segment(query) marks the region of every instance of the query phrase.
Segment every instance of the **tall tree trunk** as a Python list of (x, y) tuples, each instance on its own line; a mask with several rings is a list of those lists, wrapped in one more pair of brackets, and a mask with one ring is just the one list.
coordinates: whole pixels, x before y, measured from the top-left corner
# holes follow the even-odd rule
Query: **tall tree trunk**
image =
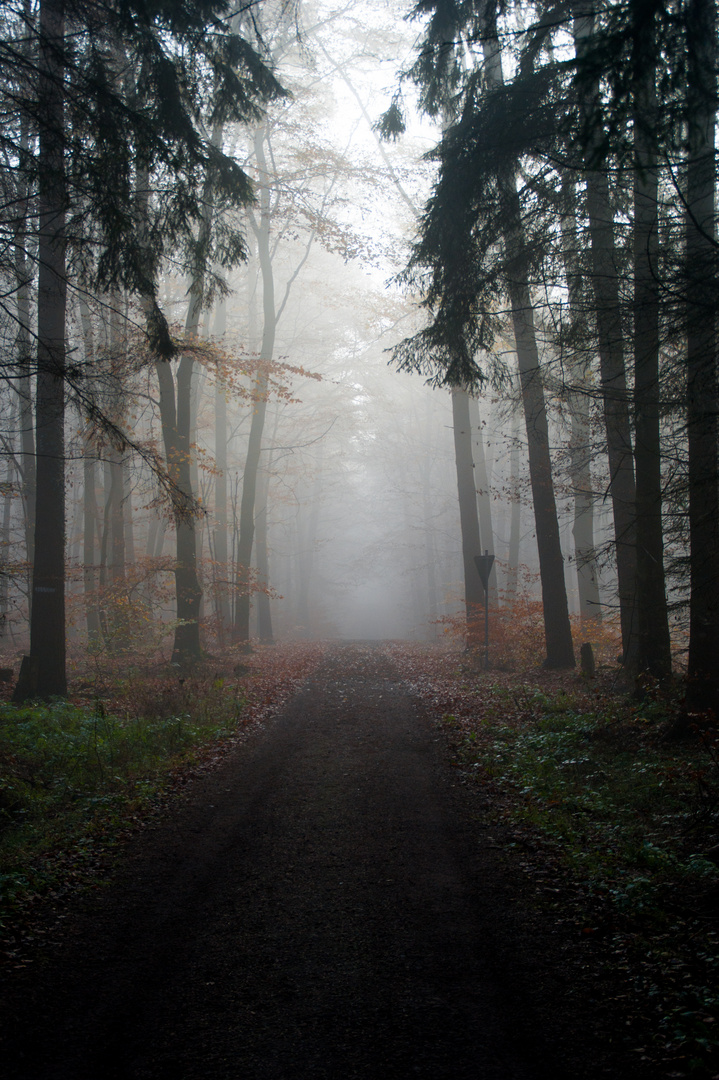
[(472, 436), (470, 420), (469, 396), (466, 391), (455, 387), (451, 392), (455, 456), (460, 522), (466, 622), (467, 626), (467, 645), (472, 645), (478, 629), (477, 622), (480, 610), (484, 608), (484, 590), (475, 562), (475, 557), (482, 554), (476, 495), (476, 485), (472, 452)]
[(574, 543), (580, 619), (583, 624), (599, 623), (601, 619), (601, 608), (594, 537), (594, 499), (591, 479), (588, 418), (586, 410), (586, 396), (576, 394), (584, 399), (581, 403), (573, 402), (576, 407), (572, 408), (570, 446), (570, 470), (574, 507), (572, 532)]
[[(109, 574), (112, 592), (109, 610), (112, 653), (126, 652), (129, 640), (129, 630), (124, 599), (126, 571), (126, 550), (124, 496), (124, 466), (125, 450), (111, 441), (106, 453), (107, 484), (106, 491), (109, 538)], [(124, 362), (126, 347), (123, 323), (123, 299), (119, 292), (113, 292), (109, 298), (110, 309), (109, 332), (110, 356), (110, 370), (114, 385), (112, 401), (110, 405), (110, 417), (119, 430), (123, 427), (126, 404), (123, 384)]]
[(108, 581), (108, 555), (111, 539), (111, 469), (109, 461), (105, 458), (103, 462), (103, 489), (102, 500), (103, 512), (100, 533), (100, 544), (98, 578), (99, 582), (98, 611), (100, 626), (103, 639), (108, 649), (112, 649), (112, 639), (108, 619), (108, 602), (109, 598)]
[(716, 260), (715, 157), (717, 34), (715, 0), (689, 0), (687, 9), (688, 75), (687, 109), (688, 135), (686, 226), (687, 413), (690, 547), (690, 632), (688, 666), (687, 707), (692, 712), (711, 710), (719, 717), (719, 496), (717, 482), (719, 463), (717, 452), (719, 397), (717, 383), (717, 350), (716, 303), (718, 279)]
[(255, 509), (258, 469), (266, 410), (268, 386), (266, 371), (262, 368), (256, 380), (253, 396), (254, 406), (244, 471), (240, 507), (237, 552), (237, 593), (233, 637), (239, 643), (248, 645), (250, 637), (250, 617), (252, 582), (251, 566), (255, 527)]
[(65, 333), (67, 296), (65, 219), (66, 189), (64, 154), (65, 131), (64, 74), (65, 21), (63, 0), (42, 0), (40, 7), (40, 27), (38, 107), (41, 111), (39, 133), (38, 351), (36, 401), (36, 436), (37, 456), (35, 553), (33, 569), (33, 598), (31, 624), (31, 665), (36, 673), (37, 685), (18, 685), (17, 696), (65, 696), (67, 690), (65, 628), (65, 456), (64, 425), (65, 399)]
[[(24, 516), (25, 548), (25, 558), (30, 569), (34, 561), (36, 482), (35, 433), (33, 420), (31, 323), (30, 290), (33, 273), (27, 255), (29, 200), (27, 188), (23, 183), (20, 193), (14, 248), (17, 316), (16, 349), (18, 368), (17, 392), (19, 397), (19, 423), (21, 443), (22, 483), (22, 496)], [(20, 147), (23, 152), (30, 152), (29, 118), (24, 114), (20, 118)], [(28, 578), (28, 594), (31, 614), (32, 591), (31, 586), (32, 575), (29, 569)], [(30, 16), (29, 3), (25, 3), (25, 16), (29, 25)]]
[(250, 637), (251, 565), (255, 526), (254, 516), (259, 463), (266, 412), (268, 388), (267, 366), (273, 358), (277, 319), (270, 239), (270, 185), (265, 152), (266, 126), (261, 126), (255, 131), (254, 146), (258, 169), (259, 221), (255, 230), (262, 287), (263, 332), (260, 353), (260, 363), (253, 393), (254, 405), (244, 470), (239, 518), (239, 533), (237, 549), (237, 590), (233, 637), (239, 643), (248, 645)]
[[(487, 464), (479, 405), (477, 398), (471, 397), (469, 402), (470, 420), (473, 436), (472, 442), (475, 471), (475, 483), (481, 543), (481, 553), (487, 552), (495, 556), (495, 546), (490, 479)], [(498, 601), (496, 562), (492, 567), (489, 579), (489, 607), (497, 607)]]
[(150, 553), (155, 559), (160, 559), (163, 555), (167, 530), (167, 521), (164, 516), (160, 518), (154, 540), (154, 545)]
[[(89, 644), (96, 647), (99, 643), (101, 634), (100, 615), (98, 605), (97, 549), (96, 538), (99, 533), (98, 511), (96, 493), (97, 454), (93, 444), (91, 426), (86, 424), (83, 448), (83, 585), (87, 635)], [(80, 320), (83, 342), (85, 363), (89, 367), (95, 363), (95, 342), (90, 311), (84, 299), (80, 297), (79, 306)]]
[[(294, 550), (296, 551), (297, 583), (296, 590), (287, 589), (290, 593), (297, 592), (296, 622), (300, 630), (300, 636), (307, 638), (311, 636), (313, 621), (310, 600), (317, 540), (323, 481), (324, 447), (321, 441), (319, 447), (319, 457), (311, 494), (302, 508), (304, 512), (302, 519), (304, 527), (297, 527)], [(293, 561), (289, 559), (289, 568), (291, 573)], [(306, 511), (309, 502), (309, 512)]]
[[(570, 346), (568, 363), (572, 384), (569, 388), (567, 396), (571, 420), (569, 451), (570, 462), (569, 471), (574, 505), (573, 528), (580, 620), (584, 625), (601, 621), (601, 613), (594, 531), (594, 502), (591, 478), (591, 434), (589, 410), (590, 386), (588, 375), (589, 360), (580, 357)], [(576, 327), (584, 323), (585, 290), (579, 257), (578, 229), (574, 207), (576, 203), (576, 186), (564, 175), (562, 179), (563, 206), (562, 215), (562, 252), (568, 291), (571, 326)]]
[(97, 646), (100, 636), (100, 619), (97, 601), (96, 539), (98, 528), (98, 515), (95, 485), (96, 483), (97, 461), (88, 431), (85, 439), (83, 461), (83, 581), (87, 636), (89, 644)]
[(177, 623), (175, 631), (172, 656), (173, 662), (183, 667), (200, 658), (201, 652), (199, 625), (199, 613), (201, 592), (196, 565), (196, 535), (193, 516), (195, 508), (190, 476), (190, 448), (189, 441), (191, 380), (193, 357), (186, 352), (180, 360), (175, 378), (170, 362), (157, 361), (156, 368), (160, 390), (160, 411), (167, 466), (173, 485), (173, 515), (176, 531), (175, 589)]
[(634, 298), (634, 390), (636, 505), (636, 533), (638, 670), (664, 680), (671, 674), (671, 654), (663, 554), (659, 373), (659, 244), (657, 152), (655, 146), (657, 116), (655, 14), (651, 6), (647, 17), (635, 3), (635, 83), (633, 99), (634, 167), (634, 214), (633, 237)]
[[(528, 443), (528, 455), (541, 581), (546, 650), (545, 666), (549, 668), (571, 668), (575, 664), (552, 472), (546, 406), (534, 322), (534, 312), (529, 287), (521, 213), (514, 175), (501, 177), (507, 220), (505, 239), (510, 278), (508, 286)], [(501, 87), (504, 83), (496, 21), (496, 3), (487, 3), (482, 46), (485, 60), (485, 74), (489, 87)]]
[[(196, 496), (192, 483), (193, 461), (192, 435), (194, 356), (187, 350), (179, 360), (175, 377), (170, 363), (156, 362), (160, 392), (160, 410), (167, 465), (174, 485), (173, 511), (176, 533), (175, 587), (177, 620), (171, 661), (183, 667), (201, 659), (200, 614), (202, 591), (197, 569)], [(204, 274), (199, 263), (190, 284), (185, 330), (186, 337), (197, 338), (204, 294)], [(212, 187), (209, 178), (204, 187), (203, 202), (206, 209), (201, 223), (197, 244), (198, 251), (203, 252), (208, 244), (212, 226)], [(222, 124), (215, 124), (210, 141), (218, 147), (222, 140)]]
[(260, 588), (257, 599), (258, 631), (258, 636), (261, 642), (270, 644), (274, 642), (270, 598), (268, 591), (269, 583), (268, 513), (268, 504), (270, 475), (268, 462), (268, 467), (261, 472), (258, 488), (257, 511), (255, 516), (257, 533), (257, 565)]
[[(271, 604), (269, 592), (270, 580), (269, 551), (269, 522), (268, 518), (269, 494), (273, 456), (273, 452), (269, 451), (268, 459), (259, 479), (256, 521), (257, 531), (257, 563), (259, 582), (262, 587), (257, 598), (258, 635), (261, 642), (268, 644), (274, 643)], [(278, 407), (275, 411), (273, 430), (271, 438), (271, 446), (276, 444), (280, 413)]]
[(512, 313), (522, 392), (522, 399), (528, 443), (528, 456), (541, 582), (546, 649), (545, 668), (569, 668), (575, 665), (556, 505), (549, 448), (548, 423), (529, 291), (523, 283), (516, 283), (511, 291)]
[(123, 459), (122, 465), (123, 485), (123, 504), (122, 502), (125, 547), (125, 564), (132, 567), (136, 561), (135, 536), (135, 522), (133, 508), (133, 485), (132, 481), (131, 456), (126, 454)]
[[(214, 497), (215, 522), (214, 541), (215, 595), (216, 613), (220, 643), (224, 644), (225, 636), (231, 625), (231, 612), (229, 596), (229, 586), (230, 568), (228, 558), (228, 521), (227, 502), (228, 498), (227, 481), (228, 466), (227, 453), (227, 390), (218, 376), (215, 381), (215, 465), (216, 471)], [(218, 306), (214, 327), (215, 338), (223, 338), (226, 331), (226, 305), (223, 299)]]
[(113, 448), (108, 455), (110, 485), (108, 494), (111, 544), (110, 555), (110, 576), (113, 583), (125, 581), (125, 540), (123, 502), (124, 491), (123, 462), (122, 454)]
[(519, 567), (521, 536), (521, 493), (519, 479), (519, 420), (514, 424), (511, 436), (510, 455), (510, 518), (507, 557), (507, 567), (506, 588), (507, 600), (510, 607), (517, 597), (519, 582)]
[[(636, 499), (629, 403), (626, 382), (623, 333), (614, 234), (614, 221), (607, 174), (599, 165), (599, 143), (603, 135), (599, 115), (600, 103), (598, 82), (591, 76), (586, 78), (582, 106), (585, 122), (594, 135), (594, 141), (587, 149), (586, 203), (589, 222), (592, 274), (601, 380), (614, 526), (619, 601), (624, 665), (629, 674), (636, 673), (638, 665), (638, 631), (636, 615)], [(582, 63), (592, 45), (594, 26), (593, 6), (585, 0), (576, 0), (573, 6), (575, 50), (580, 71)]]
[[(426, 467), (422, 469), (422, 524), (424, 540), (426, 571), (427, 605), (430, 627), (430, 639), (437, 639), (437, 621), (439, 617), (437, 578), (436, 568), (437, 558), (435, 530), (433, 522), (434, 504), (431, 495), (431, 461), (428, 459)], [(433, 447), (434, 419), (431, 400), (428, 396), (425, 432), (425, 446)]]
[(2, 520), (0, 526), (0, 640), (6, 637), (8, 629), (9, 603), (9, 586), (10, 578), (8, 567), (10, 552), (10, 529), (13, 492), (16, 487), (15, 479), (16, 469), (14, 452), (7, 455), (5, 488), (3, 496)]

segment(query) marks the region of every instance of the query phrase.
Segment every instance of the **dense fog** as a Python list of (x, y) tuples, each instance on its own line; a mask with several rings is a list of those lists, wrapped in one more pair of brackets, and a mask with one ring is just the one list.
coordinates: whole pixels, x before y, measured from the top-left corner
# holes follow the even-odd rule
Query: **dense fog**
[[(219, 153), (235, 186), (223, 188), (192, 159), (193, 205), (186, 177), (158, 153), (151, 169), (130, 168), (125, 193), (137, 226), (114, 274), (102, 273), (109, 226), (101, 214), (72, 216), (64, 254), (66, 381), (63, 409), (67, 611), (47, 619), (65, 619), (71, 647), (116, 657), (131, 645), (181, 661), (231, 644), (298, 638), (398, 638), (434, 641), (450, 629), (461, 637), (463, 619), (486, 603), (472, 559), (485, 552), (495, 556), (488, 601), (496, 613), (523, 600), (546, 601), (546, 589), (565, 576), (564, 612), (595, 624), (617, 614), (616, 518), (594, 344), (563, 329), (564, 312), (576, 299), (570, 258), (580, 258), (582, 214), (548, 230), (545, 247), (574, 231), (575, 242), (528, 283), (537, 359), (533, 370), (517, 350), (517, 303), (497, 289), (485, 346), (471, 348), (465, 382), (442, 369), (443, 344), (423, 354), (423, 335), (442, 325), (443, 279), (422, 249), (448, 175), (434, 149), (459, 115), (450, 100), (432, 109), (420, 76), (405, 77), (433, 24), (380, 0), (340, 7), (322, 1), (295, 6), (267, 1), (251, 24), (238, 14), (228, 28), (255, 44), (266, 70), (243, 117), (211, 111), (210, 60), (193, 107), (207, 154)], [(35, 487), (33, 431), (43, 434), (36, 369), (22, 359), (10, 372), (2, 400), (4, 460), (2, 630), (8, 654), (28, 651)], [(7, 355), (45, 333), (35, 271), (17, 287), (17, 273), (36, 258), (31, 223), (5, 272), (10, 301), (0, 317)], [(538, 559), (537, 525), (555, 515), (552, 568)], [(533, 415), (526, 396), (530, 371), (541, 372), (541, 408)], [(51, 607), (57, 591), (35, 570), (33, 596)], [(153, 268), (152, 288), (139, 285), (132, 244)], [(668, 559), (682, 550), (679, 529), (665, 538)], [(511, 42), (515, 16), (508, 13), (497, 41)], [(386, 117), (401, 107), (403, 131), (388, 131)], [(538, 440), (544, 440), (546, 464), (529, 467)], [(530, 222), (536, 193), (528, 182), (523, 210)], [(504, 77), (520, 77), (508, 45)], [(70, 171), (71, 197), (81, 207), (79, 179)], [(90, 169), (97, 147), (86, 134)], [(574, 661), (565, 641), (560, 666)], [(543, 490), (553, 503), (537, 508)]]

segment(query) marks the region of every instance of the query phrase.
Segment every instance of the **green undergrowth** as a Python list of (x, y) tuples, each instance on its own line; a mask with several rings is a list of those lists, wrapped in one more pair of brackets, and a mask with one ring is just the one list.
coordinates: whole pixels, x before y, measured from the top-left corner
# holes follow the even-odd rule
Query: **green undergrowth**
[(697, 734), (679, 743), (665, 737), (670, 723), (666, 703), (649, 702), (638, 708), (616, 698), (589, 702), (586, 693), (547, 692), (532, 686), (499, 687), (486, 683), (475, 689), (479, 708), (443, 718), (455, 741), (459, 766), (491, 790), (497, 819), (509, 828), (510, 840), (548, 909), (558, 909), (562, 896), (571, 895), (578, 911), (576, 932), (603, 943), (632, 988), (626, 1003), (628, 1025), (639, 1017), (643, 1028), (652, 1030), (652, 1046), (636, 1046), (636, 1052), (675, 1070), (668, 1075), (714, 1076), (719, 1069), (719, 854), (713, 849), (719, 841), (719, 760), (715, 735)]
[(136, 820), (171, 782), (173, 770), (190, 763), (204, 747), (232, 733), (241, 723), (244, 701), (240, 688), (218, 677), (211, 680), (129, 680), (110, 701), (97, 700), (72, 704), (66, 701), (18, 706), (0, 703), (0, 933), (14, 921), (29, 897), (61, 891), (83, 873), (92, 875), (93, 853), (99, 845), (109, 845)]

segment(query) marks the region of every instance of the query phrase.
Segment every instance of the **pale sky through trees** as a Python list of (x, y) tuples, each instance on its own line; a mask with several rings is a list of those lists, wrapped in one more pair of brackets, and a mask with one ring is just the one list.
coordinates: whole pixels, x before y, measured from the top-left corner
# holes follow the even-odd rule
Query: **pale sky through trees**
[[(70, 354), (92, 373), (93, 412), (109, 429), (94, 432), (78, 389), (68, 393), (66, 481), (68, 632), (77, 645), (84, 640), (89, 589), (136, 609), (154, 629), (153, 648), (182, 624), (206, 625), (209, 637), (241, 596), (252, 595), (252, 635), (262, 634), (259, 586), (268, 590), (275, 636), (437, 638), (439, 621), (463, 612), (465, 582), (450, 394), (425, 384), (427, 375), (399, 372), (390, 353), (425, 327), (429, 312), (421, 307), (425, 281), (400, 284), (438, 175), (438, 162), (424, 158), (442, 137), (443, 124), (420, 114), (418, 89), (400, 74), (413, 65), (426, 26), (404, 18), (411, 8), (384, 0), (338, 5), (323, 0), (296, 8), (269, 0), (257, 6), (262, 51), (287, 96), (269, 92), (264, 115), (201, 123), (202, 131), (253, 182), (258, 201), (248, 208), (215, 194), (153, 268), (150, 296), (121, 285), (88, 287), (78, 252), (91, 250), (84, 237), (70, 237), (66, 331)], [(472, 433), (474, 465), (486, 475), (482, 547), (496, 552), (498, 597), (519, 577), (536, 594), (537, 555), (526, 465), (527, 436), (519, 424), (513, 336), (505, 327), (496, 339), (491, 358), (478, 351), (478, 362), (494, 374), (479, 395), (478, 430)], [(29, 499), (15, 398), (5, 401), (10, 460), (7, 484), (22, 497), (7, 502), (7, 533), (16, 583), (6, 596), (8, 626), (20, 642), (28, 623), (25, 509)], [(177, 618), (180, 516), (152, 462), (173, 470), (168, 433), (189, 449), (189, 476), (183, 481), (201, 508), (193, 526), (201, 617)], [(560, 378), (548, 368), (547, 389), (561, 540), (571, 611), (578, 609), (572, 514), (573, 498), (567, 462), (570, 423)], [(214, 274), (225, 275), (230, 292), (205, 304), (196, 327), (199, 338), (213, 343), (208, 355), (179, 352), (168, 368), (148, 348), (143, 331), (154, 302), (178, 343), (193, 325), (187, 299), (209, 289)], [(179, 192), (164, 193), (173, 169), (159, 163), (155, 172), (128, 171), (125, 199), (135, 220), (159, 215), (178, 203)], [(243, 493), (255, 489), (250, 579), (240, 585)], [(374, 128), (400, 89), (406, 129), (399, 139), (380, 142)], [(538, 333), (543, 354), (556, 355), (551, 310)], [(596, 547), (606, 555), (609, 522), (598, 498)], [(209, 228), (211, 256), (204, 265), (189, 253)], [(598, 567), (601, 588), (612, 590), (614, 570), (609, 556)], [(197, 115), (209, 109), (213, 79), (204, 80)], [(9, 348), (15, 350), (14, 300), (4, 331)], [(259, 450), (251, 465), (250, 446), (262, 416)], [(72, 228), (93, 228), (91, 215), (79, 215)], [(247, 242), (247, 262), (236, 258), (240, 235)], [(604, 450), (599, 439), (593, 461), (604, 468)], [(168, 55), (179, 62), (184, 53), (175, 41)], [(549, 286), (553, 305), (565, 288)], [(217, 448), (217, 431), (226, 431), (226, 446)], [(180, 369), (193, 375), (181, 389)], [(112, 424), (128, 444), (113, 441)], [(206, 198), (197, 172), (195, 194)], [(38, 306), (31, 304), (32, 334)], [(537, 312), (547, 306), (537, 292)]]

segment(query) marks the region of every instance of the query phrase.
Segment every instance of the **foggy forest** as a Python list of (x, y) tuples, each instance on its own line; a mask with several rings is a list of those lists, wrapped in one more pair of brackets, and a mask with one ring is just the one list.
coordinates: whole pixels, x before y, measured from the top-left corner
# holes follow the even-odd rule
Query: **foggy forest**
[[(591, 1032), (596, 1074), (544, 1003), (527, 1007), (566, 1075), (713, 1076), (717, 1065), (719, 837), (719, 398), (717, 362), (717, 3), (697, 0), (6, 0), (0, 9), (0, 911), (10, 967), (24, 972), (37, 912), (103, 874), (109, 841), (174, 802), (187, 776), (224, 767), (248, 733), (289, 715), (309, 684), (313, 706), (346, 678), (346, 716), (384, 715), (400, 684), (422, 705), (462, 786), (483, 791), (500, 846), (515, 853), (499, 876), (508, 895), (534, 889), (573, 943), (563, 960), (569, 1018), (600, 968), (610, 974)], [(245, 1062), (246, 1076), (475, 1077), (438, 1018), (436, 1057), (414, 1068), (404, 1048), (390, 1067), (372, 1059), (345, 1073), (288, 1055), (274, 1073)], [(122, 1076), (169, 1076), (147, 1050)], [(228, 1077), (217, 1062), (183, 1072), (168, 1049), (172, 1075)], [(549, 930), (538, 913), (527, 924), (539, 956)], [(31, 1072), (20, 1050), (18, 1077), (61, 1075), (37, 1060)], [(512, 954), (511, 931), (497, 927), (498, 950)], [(361, 713), (365, 681), (377, 694)]]

